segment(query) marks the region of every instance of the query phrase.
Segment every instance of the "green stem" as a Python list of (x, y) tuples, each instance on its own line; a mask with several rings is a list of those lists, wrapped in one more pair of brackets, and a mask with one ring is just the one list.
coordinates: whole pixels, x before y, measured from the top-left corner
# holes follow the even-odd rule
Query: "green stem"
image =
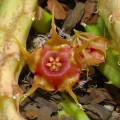
[[(97, 67), (100, 72), (109, 80), (108, 84), (112, 84), (120, 88), (120, 67), (119, 63), (120, 59), (120, 55), (119, 52), (114, 49), (109, 47), (107, 50), (107, 52), (106, 59), (104, 63), (102, 63)], [(97, 24), (94, 24), (94, 27), (90, 25), (86, 25), (85, 28), (86, 31), (91, 33), (95, 35), (100, 35), (100, 34), (108, 38), (109, 39), (111, 38), (108, 32), (107, 29), (105, 29), (105, 26), (104, 22), (102, 21), (98, 21)], [(89, 29), (86, 28), (90, 27), (89, 28)], [(106, 30), (107, 31), (103, 31), (105, 30)], [(99, 29), (99, 33), (98, 31)]]
[(120, 87), (120, 73), (119, 58), (120, 56), (118, 52), (113, 49), (109, 48), (107, 51), (107, 53), (106, 62), (101, 64), (97, 67), (100, 72), (104, 74), (102, 75), (106, 75), (104, 76), (109, 80), (108, 84), (112, 84), (118, 87), (119, 89)]
[(38, 7), (36, 16), (32, 26), (33, 26), (34, 29), (39, 33), (43, 34), (49, 31), (51, 27), (52, 15), (45, 10), (39, 7)]
[(63, 111), (59, 111), (58, 114), (60, 116), (65, 115), (65, 114), (74, 118), (74, 120), (90, 120), (86, 114), (85, 114), (84, 110), (79, 108), (71, 99), (70, 97), (69, 97), (65, 94), (63, 94), (63, 96), (65, 99), (61, 101), (60, 102), (58, 106), (59, 106), (64, 109), (61, 110)]
[(15, 41), (16, 41), (16, 39), (20, 41), (22, 45), (26, 46), (26, 40), (31, 26), (33, 21), (32, 20), (37, 3), (37, 0), (3, 0), (0, 5), (0, 51), (0, 100), (0, 120), (23, 120), (19, 113), (19, 106), (18, 101), (19, 103), (19, 97), (22, 93), (21, 89), (19, 87), (18, 82), (18, 78), (22, 68), (24, 64), (24, 61), (22, 57), (20, 54), (19, 48)]
[(98, 0), (98, 6), (99, 14), (103, 19), (107, 28), (108, 28), (108, 30), (112, 38), (111, 41), (111, 43), (110, 43), (113, 47), (119, 51), (120, 54), (120, 32), (119, 34), (120, 28), (120, 20), (118, 16), (120, 16), (119, 8), (120, 4), (120, 1), (118, 0)]

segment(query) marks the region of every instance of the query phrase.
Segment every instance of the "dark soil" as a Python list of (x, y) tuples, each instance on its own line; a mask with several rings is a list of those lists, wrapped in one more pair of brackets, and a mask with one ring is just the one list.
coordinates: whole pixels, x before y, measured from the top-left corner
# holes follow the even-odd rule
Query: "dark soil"
[[(120, 120), (120, 90), (113, 86), (105, 83), (108, 81), (99, 71), (94, 68), (95, 72), (94, 74), (89, 74), (90, 80), (86, 80), (85, 76), (86, 72), (83, 75), (80, 79), (80, 80), (73, 88), (74, 93), (76, 94), (80, 103), (81, 103), (87, 114), (91, 119), (92, 120)], [(84, 31), (84, 28), (79, 24), (82, 22), (89, 24), (94, 23), (96, 23), (98, 15), (97, 8), (97, 0), (58, 0), (59, 4), (62, 5), (57, 8), (60, 9), (64, 9), (64, 13), (66, 17), (64, 17), (60, 14), (59, 13), (60, 11), (58, 10), (58, 14), (61, 16), (57, 16), (56, 20), (56, 24), (59, 28), (63, 29), (64, 27), (64, 33), (71, 35), (73, 34), (73, 29)], [(60, 109), (57, 107), (57, 103), (62, 99), (61, 93), (57, 92), (49, 92), (38, 89), (37, 91), (30, 96), (24, 101), (20, 107), (22, 116), (27, 120), (73, 120), (73, 118), (71, 117), (64, 116), (60, 118), (57, 117), (57, 111)], [(26, 65), (21, 74), (21, 78), (19, 82), (20, 85), (23, 91), (24, 92), (28, 91), (32, 84), (32, 80), (33, 76), (29, 71), (29, 70)], [(48, 2), (54, 1), (58, 1), (57, 0), (44, 0), (41, 5), (41, 7), (47, 9), (50, 11), (52, 10), (48, 7)], [(32, 30), (31, 29), (32, 33), (28, 36), (32, 38), (36, 37), (36, 32)], [(86, 81), (85, 84), (84, 84), (80, 81)]]

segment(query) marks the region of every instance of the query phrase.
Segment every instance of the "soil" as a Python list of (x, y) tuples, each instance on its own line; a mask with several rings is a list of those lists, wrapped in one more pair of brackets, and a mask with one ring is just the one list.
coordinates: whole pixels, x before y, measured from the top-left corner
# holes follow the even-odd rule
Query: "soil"
[[(108, 80), (95, 68), (93, 68), (94, 72), (89, 74), (89, 80), (86, 80), (86, 70), (84, 73), (80, 79), (80, 80), (73, 88), (74, 93), (77, 95), (79, 101), (82, 105), (86, 113), (89, 117), (92, 120), (120, 120), (120, 90), (114, 86), (112, 85), (106, 84)], [(87, 24), (96, 23), (98, 17), (97, 6), (97, 0), (48, 0), (44, 0), (41, 4), (40, 6), (45, 9), (46, 9), (50, 12), (51, 12), (52, 8), (51, 6), (56, 5), (56, 11), (55, 15), (56, 25), (61, 29), (65, 28), (64, 29), (64, 33), (71, 35), (73, 34), (73, 29), (84, 31), (84, 29), (81, 25), (80, 23), (82, 22)], [(59, 109), (57, 106), (58, 102), (63, 98), (59, 92), (49, 92), (39, 89), (36, 92), (31, 95), (22, 103), (20, 107), (21, 111), (21, 115), (27, 120), (73, 120), (73, 118), (72, 117), (62, 116), (60, 119), (57, 115), (57, 111), (59, 111)], [(33, 76), (30, 72), (27, 66), (25, 66), (21, 74), (20, 80), (19, 82), (20, 86), (24, 92), (28, 91), (32, 85), (32, 82)], [(34, 38), (39, 34), (31, 29), (31, 31), (29, 36), (30, 38)]]

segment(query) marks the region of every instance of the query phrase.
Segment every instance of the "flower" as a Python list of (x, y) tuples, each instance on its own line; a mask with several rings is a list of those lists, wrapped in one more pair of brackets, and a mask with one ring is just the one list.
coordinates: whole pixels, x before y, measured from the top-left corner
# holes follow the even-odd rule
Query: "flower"
[(96, 65), (100, 64), (100, 63), (105, 61), (106, 56), (107, 42), (105, 38), (101, 36), (95, 36), (89, 33), (85, 33), (81, 32), (75, 30), (74, 40), (75, 52), (75, 56), (77, 63), (79, 63), (80, 68), (83, 69), (90, 65)]
[(34, 75), (33, 84), (31, 89), (25, 94), (23, 99), (24, 99), (32, 93), (38, 88), (45, 89), (43, 90), (50, 91), (62, 91), (66, 90), (72, 97), (75, 101), (77, 104), (78, 102), (76, 95), (72, 92), (72, 87), (80, 78), (80, 71), (85, 68), (89, 65), (95, 65), (100, 63), (104, 61), (105, 60), (106, 52), (106, 41), (103, 37), (99, 36), (94, 36), (90, 34), (77, 31), (75, 31), (75, 35), (74, 35), (72, 40), (70, 41), (60, 37), (56, 31), (56, 27), (54, 23), (54, 16), (53, 14), (52, 23), (52, 34), (51, 38), (48, 39), (42, 47), (38, 48), (37, 48), (31, 53), (27, 52), (27, 50), (18, 42), (21, 51), (30, 69)]
[[(71, 46), (67, 45), (61, 46), (62, 47), (57, 46), (56, 48), (50, 47), (52, 46), (46, 46), (45, 44), (45, 46), (41, 48), (40, 52), (39, 61), (38, 59), (36, 70), (34, 74), (40, 78), (44, 78), (45, 82), (46, 80), (45, 84), (40, 84), (43, 85), (45, 90), (50, 90), (48, 91), (57, 90), (62, 91), (64, 90), (63, 85), (64, 87), (64, 82), (72, 80), (71, 82), (72, 84), (72, 81), (75, 82), (79, 80), (80, 70), (77, 66), (77, 65), (74, 60), (73, 49)], [(52, 86), (52, 89), (48, 89), (48, 86)], [(38, 80), (41, 81), (41, 79)]]

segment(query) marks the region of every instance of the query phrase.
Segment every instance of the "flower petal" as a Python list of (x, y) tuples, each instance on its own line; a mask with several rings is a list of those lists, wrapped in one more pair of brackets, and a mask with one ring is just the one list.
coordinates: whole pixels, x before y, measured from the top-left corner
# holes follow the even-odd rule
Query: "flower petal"
[[(102, 62), (104, 62), (106, 56), (107, 42), (102, 36), (94, 36), (90, 34), (86, 33), (78, 32), (80, 31), (75, 31), (76, 38), (75, 38), (78, 42), (76, 49), (74, 46), (75, 55), (75, 59), (80, 67), (81, 67), (81, 69), (85, 68), (89, 65), (96, 65)], [(80, 42), (81, 44), (78, 43)], [(79, 42), (78, 40), (79, 38)]]

